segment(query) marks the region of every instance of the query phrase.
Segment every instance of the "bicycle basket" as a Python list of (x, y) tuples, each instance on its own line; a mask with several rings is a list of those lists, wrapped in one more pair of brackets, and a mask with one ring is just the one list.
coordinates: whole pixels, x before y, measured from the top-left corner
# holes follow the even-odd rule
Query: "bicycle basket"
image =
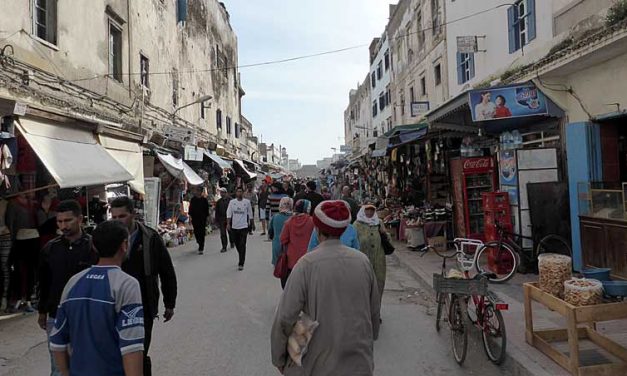
[(487, 283), (488, 285), (487, 278), (475, 279), (458, 279), (446, 278), (439, 274), (433, 274), (433, 288), (438, 293), (442, 293), (462, 295), (487, 295), (488, 291)]

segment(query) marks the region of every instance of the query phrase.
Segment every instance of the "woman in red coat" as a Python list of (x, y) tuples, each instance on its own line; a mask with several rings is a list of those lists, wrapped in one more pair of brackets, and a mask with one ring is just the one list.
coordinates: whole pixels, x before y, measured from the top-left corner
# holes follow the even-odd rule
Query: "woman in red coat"
[(281, 279), (281, 285), (284, 288), (290, 273), (300, 258), (306, 254), (310, 238), (314, 228), (313, 218), (309, 215), (311, 204), (309, 200), (302, 199), (297, 201), (294, 207), (294, 215), (286, 221), (281, 234), (280, 239), (282, 246), (287, 250), (288, 268), (288, 272), (286, 277)]

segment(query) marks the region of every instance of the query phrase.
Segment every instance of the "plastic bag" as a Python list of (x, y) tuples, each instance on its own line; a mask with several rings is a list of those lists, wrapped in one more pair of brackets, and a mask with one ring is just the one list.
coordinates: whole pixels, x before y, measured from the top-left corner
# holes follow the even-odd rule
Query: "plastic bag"
[(564, 297), (564, 282), (572, 278), (572, 259), (568, 256), (557, 254), (547, 253), (539, 255), (538, 259), (539, 279), (539, 285), (540, 289), (557, 297), (562, 298)]
[(593, 305), (602, 303), (603, 297), (603, 286), (600, 281), (593, 279), (584, 279), (573, 278), (564, 282), (565, 296), (564, 300), (568, 303), (577, 306)]

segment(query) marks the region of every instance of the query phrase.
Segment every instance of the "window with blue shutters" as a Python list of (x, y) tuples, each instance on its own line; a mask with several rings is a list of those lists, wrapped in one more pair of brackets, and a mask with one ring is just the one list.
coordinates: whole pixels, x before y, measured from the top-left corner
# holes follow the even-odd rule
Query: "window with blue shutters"
[(508, 9), (508, 30), (509, 52), (512, 53), (521, 49), (530, 42), (536, 38), (536, 17), (535, 0), (519, 0), (510, 7)]
[(458, 84), (463, 84), (471, 80), (475, 76), (475, 72), (474, 53), (461, 53), (457, 52), (457, 64)]
[(185, 23), (187, 19), (188, 7), (188, 5), (187, 0), (177, 0), (177, 23)]

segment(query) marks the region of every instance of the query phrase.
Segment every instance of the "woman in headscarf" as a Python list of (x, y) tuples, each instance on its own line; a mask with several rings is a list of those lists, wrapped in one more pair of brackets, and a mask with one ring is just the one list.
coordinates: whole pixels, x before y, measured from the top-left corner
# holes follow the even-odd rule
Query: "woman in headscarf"
[(292, 215), (293, 201), (291, 198), (286, 196), (280, 199), (279, 206), (279, 213), (273, 216), (270, 222), (268, 233), (269, 237), (272, 241), (272, 265), (275, 265), (282, 249), (280, 237), (285, 223)]
[(286, 248), (287, 252), (288, 270), (287, 276), (281, 279), (281, 285), (284, 288), (290, 273), (298, 261), (307, 251), (308, 243), (314, 228), (313, 218), (309, 215), (311, 207), (311, 202), (305, 199), (301, 199), (296, 202), (294, 209), (294, 215), (286, 221), (281, 234), (280, 239), (282, 246)]
[(358, 235), (360, 246), (360, 251), (367, 255), (373, 268), (377, 280), (380, 293), (381, 298), (384, 291), (386, 275), (386, 260), (384, 251), (381, 240), (381, 236), (387, 236), (384, 228), (380, 220), (376, 214), (376, 208), (371, 202), (363, 205), (357, 215), (355, 223), (353, 224)]

